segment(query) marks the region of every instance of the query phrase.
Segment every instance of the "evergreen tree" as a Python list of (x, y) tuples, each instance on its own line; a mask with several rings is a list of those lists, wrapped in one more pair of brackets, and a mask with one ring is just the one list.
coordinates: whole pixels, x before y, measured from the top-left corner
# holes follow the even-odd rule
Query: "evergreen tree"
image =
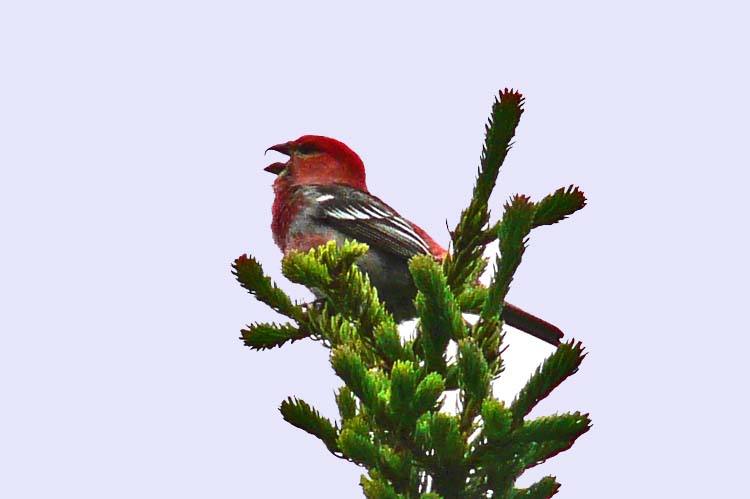
[[(419, 321), (415, 338), (401, 339), (397, 326), (365, 276), (354, 264), (368, 246), (352, 241), (339, 246), (332, 242), (305, 253), (293, 253), (284, 258), (281, 271), (292, 281), (320, 291), (324, 297), (313, 306), (296, 303), (266, 276), (259, 262), (246, 254), (234, 261), (234, 272), (241, 285), (261, 301), (292, 320), (284, 324), (255, 323), (242, 330), (242, 339), (251, 349), (264, 350), (305, 338), (321, 341), (330, 351), (331, 366), (344, 383), (336, 395), (340, 420), (333, 422), (303, 400), (289, 397), (279, 407), (285, 421), (319, 438), (332, 454), (367, 468), (360, 482), (368, 499), (549, 498), (560, 488), (554, 477), (548, 476), (527, 488), (515, 488), (515, 480), (526, 470), (569, 448), (590, 426), (588, 415), (577, 412), (528, 419), (529, 412), (566, 378), (576, 372), (585, 354), (579, 341), (565, 342), (539, 367), (509, 406), (492, 396), (491, 383), (502, 383), (502, 308), (514, 273), (522, 258), (531, 228), (558, 222), (585, 205), (585, 197), (576, 187), (562, 188), (538, 202), (517, 194), (505, 204), (503, 218), (491, 226), (488, 202), (523, 110), (523, 96), (506, 89), (493, 104), (472, 199), (452, 234), (452, 253), (441, 263), (428, 256), (416, 256), (409, 263), (418, 292), (415, 300)], [(482, 256), (487, 244), (500, 240), (500, 255), (495, 262), (494, 275), (488, 288), (477, 283), (488, 262)], [(440, 412), (444, 392), (458, 389), (460, 409), (456, 415)], [(458, 344), (456, 359), (449, 359), (446, 351), (451, 340)], [(478, 314), (478, 321), (470, 326), (461, 313)]]

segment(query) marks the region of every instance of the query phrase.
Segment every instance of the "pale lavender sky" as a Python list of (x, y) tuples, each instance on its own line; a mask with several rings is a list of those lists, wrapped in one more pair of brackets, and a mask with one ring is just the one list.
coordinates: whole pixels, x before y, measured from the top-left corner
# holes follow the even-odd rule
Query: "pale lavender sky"
[(527, 96), (527, 107), (493, 201), (496, 208), (515, 191), (540, 197), (563, 185), (580, 184), (590, 206), (563, 224), (536, 231), (511, 291), (511, 300), (545, 316), (587, 345), (589, 353), (581, 371), (552, 395), (536, 412), (589, 410), (596, 426), (570, 450), (529, 473), (522, 483), (551, 472), (563, 483), (560, 498), (738, 497), (747, 462), (746, 393), (749, 328), (744, 318), (748, 276), (747, 205), (749, 100), (747, 7), (741, 2), (497, 2), (449, 8), (430, 2), (369, 7), (321, 2), (169, 2), (4, 2), (0, 10), (0, 217), (3, 242), (0, 251), (0, 496), (10, 498), (133, 498), (361, 497), (358, 467), (332, 457), (317, 440), (283, 422), (276, 408), (289, 394), (302, 397), (333, 418), (335, 381), (322, 348), (309, 342), (262, 354), (249, 351), (237, 338), (243, 324), (277, 318), (235, 284), (228, 266), (239, 253), (253, 252), (277, 278), (279, 255), (269, 234), (271, 191), (264, 148), (309, 132), (330, 135), (348, 142), (368, 164), (370, 189), (446, 244), (446, 221), (452, 226), (469, 198), (491, 101), (500, 87), (516, 87)]

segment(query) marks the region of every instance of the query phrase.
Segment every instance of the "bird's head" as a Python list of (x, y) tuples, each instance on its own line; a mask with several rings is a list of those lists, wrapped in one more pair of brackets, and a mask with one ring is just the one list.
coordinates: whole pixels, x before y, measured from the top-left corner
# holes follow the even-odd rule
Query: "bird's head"
[(275, 151), (290, 156), (286, 163), (277, 162), (270, 165), (264, 169), (278, 176), (291, 185), (319, 185), (340, 184), (349, 186), (367, 192), (364, 164), (358, 155), (342, 142), (325, 136), (305, 135), (295, 140), (271, 146), (267, 150)]

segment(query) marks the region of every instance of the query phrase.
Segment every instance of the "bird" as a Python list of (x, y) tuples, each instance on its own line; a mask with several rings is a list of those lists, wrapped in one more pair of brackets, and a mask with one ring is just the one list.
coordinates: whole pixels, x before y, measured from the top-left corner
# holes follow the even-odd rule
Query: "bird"
[[(408, 262), (414, 255), (431, 255), (438, 260), (443, 260), (448, 252), (425, 231), (369, 191), (367, 186), (365, 166), (359, 155), (341, 141), (321, 135), (303, 135), (297, 139), (271, 146), (265, 152), (274, 151), (288, 156), (287, 162), (275, 162), (264, 168), (268, 172), (276, 175), (273, 185), (274, 195), (271, 226), (274, 242), (285, 255), (293, 251), (306, 251), (333, 240), (340, 244), (347, 240), (355, 240), (368, 245), (369, 250), (354, 263), (367, 274), (379, 297), (398, 323), (417, 316), (413, 300), (417, 292), (408, 267)], [(559, 345), (563, 332), (552, 324), (539, 318), (512, 304), (505, 303), (501, 317), (505, 323), (555, 346)]]

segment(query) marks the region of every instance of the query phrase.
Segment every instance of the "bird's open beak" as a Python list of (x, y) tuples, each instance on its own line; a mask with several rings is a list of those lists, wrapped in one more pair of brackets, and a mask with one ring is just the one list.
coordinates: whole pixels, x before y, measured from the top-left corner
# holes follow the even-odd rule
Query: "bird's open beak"
[(273, 174), (278, 175), (285, 169), (287, 165), (284, 163), (278, 162), (276, 162), (264, 168), (264, 170)]
[(288, 143), (283, 143), (275, 145), (272, 146), (266, 149), (266, 153), (270, 150), (278, 152), (286, 155), (290, 155), (291, 147), (290, 143), (286, 142)]
[[(287, 163), (276, 162), (264, 168), (264, 170), (273, 174), (278, 175), (286, 168)], [(274, 145), (265, 150), (266, 154), (270, 150), (278, 152), (286, 155), (290, 155), (290, 147), (289, 143), (284, 143), (280, 144)]]

